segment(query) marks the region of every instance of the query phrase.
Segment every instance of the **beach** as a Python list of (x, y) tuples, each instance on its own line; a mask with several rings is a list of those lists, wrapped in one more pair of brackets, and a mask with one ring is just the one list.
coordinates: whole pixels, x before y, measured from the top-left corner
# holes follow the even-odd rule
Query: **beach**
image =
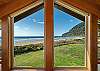
[[(33, 44), (43, 43), (44, 45), (44, 38), (42, 37), (37, 38), (31, 37), (25, 38), (23, 37), (21, 38), (18, 37), (14, 39), (14, 46), (22, 46), (26, 45)], [(68, 40), (68, 41), (74, 39), (83, 39), (85, 37), (55, 37), (54, 40), (54, 42), (56, 42)]]

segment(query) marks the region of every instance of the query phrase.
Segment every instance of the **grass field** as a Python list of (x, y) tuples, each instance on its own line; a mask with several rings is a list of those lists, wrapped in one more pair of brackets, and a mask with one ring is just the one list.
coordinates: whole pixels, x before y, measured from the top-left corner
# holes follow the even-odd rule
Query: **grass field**
[[(84, 61), (85, 57), (85, 48), (83, 47), (86, 47), (82, 44), (67, 44), (69, 45), (64, 45), (55, 47), (54, 50), (55, 59), (54, 62), (55, 66), (84, 66), (85, 64), (85, 59)], [(14, 66), (20, 66), (35, 67), (43, 67), (44, 65), (44, 58), (43, 54), (44, 56), (44, 51), (42, 50), (38, 50), (40, 51), (31, 52), (15, 56)]]

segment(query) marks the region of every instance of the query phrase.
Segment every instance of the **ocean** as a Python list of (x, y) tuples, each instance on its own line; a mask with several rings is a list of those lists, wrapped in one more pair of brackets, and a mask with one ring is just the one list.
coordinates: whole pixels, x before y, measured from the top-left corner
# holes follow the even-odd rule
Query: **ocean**
[[(18, 42), (30, 42), (39, 41), (43, 41), (44, 39), (44, 37), (42, 36), (17, 36), (15, 37), (14, 38), (14, 44), (16, 44)], [(73, 39), (80, 39), (85, 37), (78, 37), (80, 36), (74, 37), (65, 37), (59, 36), (55, 36), (54, 38), (55, 42), (57, 40), (63, 40), (68, 39), (66, 40)], [(0, 36), (0, 44), (1, 46), (2, 39)]]

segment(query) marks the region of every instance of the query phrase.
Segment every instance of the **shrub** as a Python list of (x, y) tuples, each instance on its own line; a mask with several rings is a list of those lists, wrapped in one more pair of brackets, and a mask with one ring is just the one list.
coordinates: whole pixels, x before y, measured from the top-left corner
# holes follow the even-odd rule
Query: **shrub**
[(32, 44), (21, 46), (15, 46), (14, 49), (14, 55), (17, 55), (30, 52), (32, 51), (43, 50), (43, 46), (44, 47), (42, 43), (37, 43), (39, 44)]

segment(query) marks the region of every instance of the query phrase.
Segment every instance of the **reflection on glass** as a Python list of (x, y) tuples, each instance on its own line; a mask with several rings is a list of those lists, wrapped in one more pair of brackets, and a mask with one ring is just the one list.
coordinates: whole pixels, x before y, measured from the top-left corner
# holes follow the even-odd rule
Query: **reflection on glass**
[(42, 9), (38, 11), (29, 16), (24, 18), (25, 19), (22, 19), (19, 21), (15, 23), (14, 24), (14, 67), (32, 67), (34, 68), (39, 67), (43, 67), (44, 65), (44, 49), (43, 51), (44, 43), (44, 12), (43, 12), (44, 10)]
[(62, 66), (85, 66), (85, 23), (82, 21), (64, 12), (59, 10), (60, 9), (55, 8), (54, 11), (54, 59), (55, 57), (54, 62), (55, 67)]

